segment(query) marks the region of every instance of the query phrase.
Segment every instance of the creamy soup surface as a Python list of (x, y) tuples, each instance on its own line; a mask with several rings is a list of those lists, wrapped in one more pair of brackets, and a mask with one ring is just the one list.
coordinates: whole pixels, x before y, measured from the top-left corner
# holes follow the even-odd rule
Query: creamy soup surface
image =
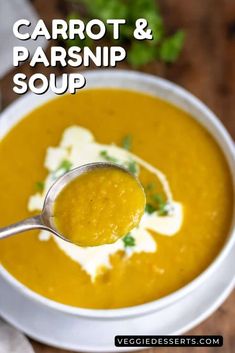
[(145, 194), (143, 188), (132, 175), (122, 170), (111, 167), (101, 168), (99, 167), (93, 170), (90, 170), (82, 174), (66, 185), (56, 198), (53, 213), (54, 223), (59, 232), (73, 243), (82, 247), (97, 246), (114, 243), (127, 234), (134, 228), (138, 226), (143, 215), (145, 206)]
[(146, 191), (147, 205), (139, 226), (115, 243), (94, 248), (81, 248), (57, 239), (47, 233), (34, 231), (2, 240), (0, 246), (0, 262), (14, 277), (34, 291), (55, 301), (84, 308), (119, 308), (145, 303), (169, 294), (187, 284), (197, 276), (211, 263), (223, 246), (231, 223), (233, 201), (231, 176), (223, 155), (216, 143), (206, 130), (187, 114), (179, 109), (157, 98), (135, 92), (112, 89), (83, 90), (75, 95), (66, 95), (51, 101), (35, 110), (18, 123), (4, 138), (0, 143), (0, 188), (1, 192), (0, 207), (0, 227), (40, 212), (44, 196), (50, 185), (63, 173), (86, 162), (111, 161), (125, 167), (134, 174), (139, 177)]

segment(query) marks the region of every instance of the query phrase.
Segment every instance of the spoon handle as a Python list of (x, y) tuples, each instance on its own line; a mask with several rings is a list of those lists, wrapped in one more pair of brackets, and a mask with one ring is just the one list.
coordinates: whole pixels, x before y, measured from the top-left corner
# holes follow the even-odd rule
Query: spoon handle
[(13, 235), (27, 231), (35, 229), (47, 229), (47, 227), (43, 223), (40, 215), (37, 216), (29, 218), (6, 227), (0, 228), (0, 239), (6, 238)]

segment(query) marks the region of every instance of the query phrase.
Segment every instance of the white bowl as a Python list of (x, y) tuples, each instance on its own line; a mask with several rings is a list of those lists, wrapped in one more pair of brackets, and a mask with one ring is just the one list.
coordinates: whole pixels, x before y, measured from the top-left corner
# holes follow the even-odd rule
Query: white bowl
[[(213, 275), (214, 272), (220, 267), (232, 248), (235, 240), (235, 217), (234, 217), (231, 228), (224, 246), (212, 264), (201, 274), (187, 285), (173, 293), (162, 298), (145, 304), (126, 308), (109, 310), (99, 310), (83, 309), (61, 304), (46, 298), (32, 291), (23, 285), (14, 278), (2, 267), (0, 267), (0, 292), (3, 287), (7, 295), (0, 302), (0, 312), (6, 317), (11, 317), (11, 321), (19, 326), (23, 319), (17, 304), (17, 300), (24, 302), (24, 311), (31, 311), (31, 327), (29, 322), (30, 331), (23, 327), (24, 330), (37, 338), (37, 335), (31, 333), (33, 327), (33, 332), (39, 331), (46, 327), (52, 327), (55, 331), (58, 322), (64, 322), (68, 326), (79, 327), (82, 318), (90, 328), (95, 329), (96, 325), (102, 325), (103, 320), (117, 320), (136, 317), (139, 318), (144, 315), (150, 315), (171, 305), (194, 291)], [(123, 88), (147, 93), (161, 98), (179, 107), (190, 114), (211, 133), (220, 146), (224, 154), (233, 177), (234, 190), (235, 188), (235, 174), (234, 170), (235, 152), (233, 141), (219, 120), (203, 103), (191, 94), (182, 88), (168, 81), (152, 76), (136, 72), (116, 70), (97, 70), (97, 71), (84, 72), (87, 82), (86, 88), (97, 87), (108, 87)], [(28, 113), (37, 107), (55, 96), (52, 92), (47, 92), (46, 94), (39, 96), (29, 93), (20, 98), (2, 113), (0, 120), (0, 138), (6, 134), (14, 125)], [(90, 338), (89, 333), (87, 337), (88, 343)], [(45, 326), (45, 319), (47, 323)]]

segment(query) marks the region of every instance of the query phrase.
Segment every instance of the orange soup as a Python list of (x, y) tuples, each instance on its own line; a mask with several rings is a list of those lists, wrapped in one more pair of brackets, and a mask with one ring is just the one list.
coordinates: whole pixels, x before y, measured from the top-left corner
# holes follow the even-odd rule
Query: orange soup
[(56, 227), (61, 234), (67, 239), (76, 244), (84, 247), (91, 246), (96, 246), (113, 243), (130, 232), (135, 227), (137, 227), (144, 212), (145, 204), (145, 195), (143, 189), (134, 177), (130, 174), (121, 169), (111, 167), (98, 167), (84, 173), (68, 183), (60, 193), (56, 199), (53, 212)]
[(233, 199), (231, 176), (223, 154), (211, 135), (188, 114), (166, 102), (151, 96), (129, 91), (114, 89), (83, 90), (75, 95), (66, 95), (51, 101), (33, 111), (16, 125), (0, 143), (0, 188), (1, 192), (0, 211), (0, 227), (40, 212), (45, 194), (52, 183), (61, 175), (72, 168), (90, 162), (105, 161), (114, 162), (123, 166), (140, 179), (145, 189), (147, 200), (146, 209), (139, 225), (114, 244), (83, 248), (68, 243), (45, 232), (34, 231), (3, 240), (0, 244), (0, 262), (15, 278), (34, 291), (46, 297), (59, 302), (84, 308), (121, 308), (145, 303), (162, 297), (175, 291), (188, 283), (205, 270), (218, 254), (224, 244), (231, 222)]

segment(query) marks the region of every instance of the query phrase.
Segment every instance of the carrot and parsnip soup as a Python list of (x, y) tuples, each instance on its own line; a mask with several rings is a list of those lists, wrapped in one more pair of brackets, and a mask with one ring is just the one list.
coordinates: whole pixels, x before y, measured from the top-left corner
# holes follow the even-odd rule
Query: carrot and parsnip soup
[[(85, 308), (116, 308), (132, 306), (155, 300), (175, 291), (188, 283), (205, 270), (218, 254), (226, 239), (231, 222), (233, 202), (232, 182), (228, 166), (218, 145), (209, 133), (188, 114), (174, 106), (154, 97), (130, 91), (114, 89), (81, 90), (77, 95), (66, 95), (51, 101), (33, 111), (16, 125), (0, 142), (0, 192), (0, 227), (41, 212), (46, 193), (55, 180), (66, 172), (83, 164), (94, 162), (108, 162), (115, 163), (125, 168), (142, 182), (146, 196), (146, 207), (139, 224), (130, 230), (114, 243), (91, 247), (81, 247), (65, 241), (44, 231), (34, 231), (2, 240), (0, 244), (0, 260), (2, 265), (17, 279), (37, 293), (59, 302)], [(97, 229), (107, 229), (106, 218)], [(95, 220), (92, 211), (88, 216), (90, 221)]]
[(145, 194), (142, 188), (135, 178), (121, 169), (110, 167), (99, 167), (95, 169), (87, 171), (70, 182), (65, 187), (59, 194), (54, 205), (53, 214), (55, 224), (58, 231), (73, 243), (82, 246), (96, 246), (113, 243), (128, 233), (139, 224), (141, 218), (144, 212), (145, 204)]

